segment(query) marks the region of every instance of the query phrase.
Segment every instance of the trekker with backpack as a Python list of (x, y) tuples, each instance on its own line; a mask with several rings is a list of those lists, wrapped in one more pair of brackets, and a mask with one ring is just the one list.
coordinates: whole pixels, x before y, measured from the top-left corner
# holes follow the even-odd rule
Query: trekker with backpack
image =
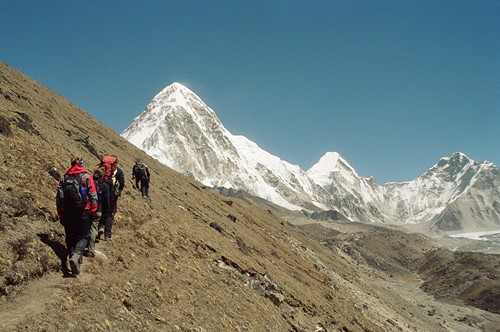
[(89, 257), (95, 257), (95, 245), (98, 234), (99, 225), (104, 223), (106, 219), (110, 214), (110, 192), (108, 183), (104, 180), (105, 172), (105, 168), (97, 168), (94, 172), (93, 176), (96, 188), (98, 200), (98, 206), (95, 218), (92, 221), (90, 229), (88, 244), (88, 250), (84, 252), (84, 256)]
[[(150, 173), (148, 167), (143, 163), (139, 160), (137, 159), (134, 166), (133, 165), (132, 173), (132, 177), (135, 178), (136, 186), (141, 192), (143, 198), (149, 198), (149, 191)], [(140, 188), (138, 184), (138, 183), (140, 180)]]
[(56, 205), (61, 224), (65, 227), (66, 247), (72, 274), (75, 278), (79, 273), (83, 260), (82, 254), (87, 244), (91, 220), (95, 215), (97, 211), (97, 197), (96, 188), (93, 179), (90, 175), (83, 167), (83, 159), (79, 156), (73, 156), (71, 159), (71, 167), (65, 173), (59, 181), (56, 198)]
[(98, 232), (98, 238), (100, 238), (101, 234), (104, 233), (106, 241), (111, 240), (112, 233), (112, 229), (114, 218), (117, 208), (117, 202), (125, 185), (124, 173), (118, 166), (118, 157), (114, 155), (103, 155), (101, 158), (101, 162), (99, 167), (103, 167), (105, 169), (105, 173), (104, 180), (108, 183), (110, 191), (110, 212), (104, 219), (105, 226), (103, 231), (102, 227)]

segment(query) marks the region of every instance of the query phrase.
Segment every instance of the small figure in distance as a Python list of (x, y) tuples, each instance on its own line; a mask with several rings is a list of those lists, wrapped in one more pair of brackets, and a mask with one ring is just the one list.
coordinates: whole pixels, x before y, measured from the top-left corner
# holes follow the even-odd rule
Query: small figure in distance
[[(135, 164), (133, 167), (132, 172), (132, 176), (135, 180), (137, 189), (140, 189), (142, 197), (146, 199), (149, 198), (149, 193), (150, 175), (149, 168), (143, 163), (138, 159), (136, 159)], [(139, 183), (140, 181), (140, 185), (139, 187)]]

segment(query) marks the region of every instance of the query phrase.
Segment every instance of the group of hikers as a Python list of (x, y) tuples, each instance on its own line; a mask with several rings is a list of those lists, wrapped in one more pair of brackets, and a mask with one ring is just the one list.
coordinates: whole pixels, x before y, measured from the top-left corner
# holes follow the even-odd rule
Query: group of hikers
[[(84, 167), (84, 162), (81, 156), (76, 155), (71, 158), (71, 166), (59, 180), (56, 197), (56, 206), (59, 219), (64, 228), (67, 254), (70, 266), (71, 276), (76, 277), (80, 272), (80, 267), (83, 261), (83, 255), (90, 258), (95, 257), (95, 243), (99, 241), (104, 234), (104, 241), (111, 241), (114, 217), (117, 210), (117, 203), (125, 185), (125, 177), (123, 171), (118, 165), (118, 157), (109, 155), (102, 156), (99, 166), (94, 170), (92, 176)], [(132, 177), (136, 182), (136, 188), (141, 191), (142, 198), (149, 199), (149, 194), (150, 171), (146, 165), (137, 159), (132, 170)], [(67, 269), (65, 261), (62, 269)]]

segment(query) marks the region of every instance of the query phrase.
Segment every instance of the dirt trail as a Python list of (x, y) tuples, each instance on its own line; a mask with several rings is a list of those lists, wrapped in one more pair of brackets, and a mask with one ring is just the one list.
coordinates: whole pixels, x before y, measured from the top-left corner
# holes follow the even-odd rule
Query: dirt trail
[(64, 294), (64, 288), (69, 287), (76, 282), (81, 282), (89, 278), (83, 278), (80, 280), (73, 278), (63, 278), (61, 273), (51, 273), (26, 285), (18, 295), (14, 298), (1, 304), (0, 317), (0, 325), (3, 331), (11, 331), (22, 321), (28, 316), (40, 313), (44, 311), (46, 307), (51, 305)]
[[(72, 301), (70, 297), (65, 297), (71, 287), (79, 287), (83, 288), (94, 280), (96, 275), (91, 272), (86, 271), (95, 264), (92, 260), (101, 261), (106, 261), (108, 258), (107, 242), (102, 240), (96, 242), (95, 258), (88, 258), (84, 257), (84, 261), (81, 267), (81, 272), (77, 278), (66, 276), (60, 271), (46, 274), (40, 278), (31, 280), (22, 287), (19, 293), (12, 297), (0, 297), (0, 332), (17, 331), (15, 327), (30, 317), (44, 312), (49, 307), (63, 301)], [(113, 238), (115, 240), (133, 233), (133, 231), (114, 227)], [(159, 222), (153, 220), (149, 220), (141, 225), (141, 229), (147, 230)]]
[[(44, 312), (46, 308), (57, 303), (62, 300), (65, 295), (67, 289), (74, 287), (84, 287), (93, 280), (94, 276), (88, 273), (85, 273), (85, 269), (90, 263), (86, 257), (87, 261), (82, 264), (81, 273), (77, 278), (70, 277), (66, 277), (60, 272), (49, 273), (38, 279), (33, 280), (26, 284), (16, 296), (12, 298), (2, 297), (3, 302), (0, 302), (0, 329), (2, 332), (15, 331), (16, 326), (28, 317)], [(106, 259), (106, 255), (101, 248), (106, 245), (102, 243), (100, 250), (96, 250), (96, 255), (97, 259)]]

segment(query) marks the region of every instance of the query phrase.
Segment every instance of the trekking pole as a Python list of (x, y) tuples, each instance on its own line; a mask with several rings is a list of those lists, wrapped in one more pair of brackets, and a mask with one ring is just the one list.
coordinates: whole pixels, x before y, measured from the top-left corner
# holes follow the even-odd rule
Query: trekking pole
[(57, 181), (59, 181), (61, 179), (61, 175), (56, 167), (51, 167), (48, 171), (49, 174)]

